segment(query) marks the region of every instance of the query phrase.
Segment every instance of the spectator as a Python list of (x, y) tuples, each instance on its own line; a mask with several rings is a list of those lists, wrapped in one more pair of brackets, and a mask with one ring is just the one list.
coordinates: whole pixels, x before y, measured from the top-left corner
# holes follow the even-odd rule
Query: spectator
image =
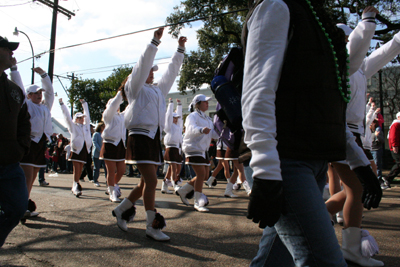
[(391, 188), (391, 184), (394, 179), (400, 172), (400, 112), (396, 113), (396, 118), (392, 123), (389, 129), (388, 138), (389, 148), (391, 152), (392, 157), (395, 162), (390, 172), (387, 176), (383, 178), (383, 182), (381, 185), (382, 189), (384, 189)]
[(100, 172), (100, 168), (103, 167), (105, 171), (105, 175), (107, 178), (107, 172), (105, 167), (104, 160), (99, 159), (101, 147), (102, 145), (103, 139), (101, 135), (104, 131), (105, 125), (103, 122), (99, 122), (92, 137), (92, 153), (94, 165), (93, 174), (93, 181), (95, 186), (99, 187), (100, 185), (98, 181), (99, 176)]

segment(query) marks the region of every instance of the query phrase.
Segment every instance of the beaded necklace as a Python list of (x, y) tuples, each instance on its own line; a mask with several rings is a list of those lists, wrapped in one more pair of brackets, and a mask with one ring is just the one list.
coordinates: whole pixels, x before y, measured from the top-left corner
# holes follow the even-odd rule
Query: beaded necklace
[(350, 81), (349, 76), (349, 56), (346, 49), (346, 77), (345, 75), (346, 80), (346, 84), (347, 88), (346, 92), (343, 91), (342, 84), (342, 79), (340, 76), (339, 66), (338, 61), (334, 47), (328, 33), (326, 31), (321, 22), (320, 22), (316, 12), (313, 7), (310, 0), (305, 0), (308, 4), (317, 22), (321, 28), (328, 41), (334, 57), (334, 61), (339, 91), (343, 99), (346, 103), (349, 103), (351, 96), (350, 98), (351, 91), (349, 90), (350, 86), (349, 81)]

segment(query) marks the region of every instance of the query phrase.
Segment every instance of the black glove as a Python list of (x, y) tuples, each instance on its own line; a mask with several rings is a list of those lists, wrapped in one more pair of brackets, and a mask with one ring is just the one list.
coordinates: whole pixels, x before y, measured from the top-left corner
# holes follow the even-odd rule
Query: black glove
[(251, 195), (250, 193), (250, 200), (248, 205), (248, 209), (247, 218), (252, 220), (255, 223), (259, 223), (259, 228), (264, 228), (267, 226), (271, 227), (275, 225), (284, 209), (284, 201), (282, 181), (270, 180), (266, 180), (255, 178), (254, 179)]
[(380, 202), (382, 197), (382, 190), (379, 183), (378, 179), (372, 170), (370, 166), (361, 166), (363, 167), (358, 167), (353, 170), (362, 184), (363, 188), (362, 202), (365, 208), (369, 210), (372, 208), (378, 208)]

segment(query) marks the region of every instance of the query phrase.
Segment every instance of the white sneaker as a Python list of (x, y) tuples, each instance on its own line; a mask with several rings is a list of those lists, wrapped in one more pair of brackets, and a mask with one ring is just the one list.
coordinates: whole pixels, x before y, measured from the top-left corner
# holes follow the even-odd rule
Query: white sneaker
[(165, 181), (168, 187), (172, 187), (173, 186), (171, 180), (170, 179), (166, 179)]
[(341, 211), (336, 214), (336, 219), (337, 223), (343, 225), (344, 221), (343, 216), (343, 212)]
[(166, 181), (164, 181), (162, 182), (161, 193), (166, 194), (173, 194), (173, 192), (168, 189), (168, 185)]
[(249, 195), (250, 195), (252, 190), (250, 186), (247, 181), (246, 179), (243, 183), (242, 183), (245, 190), (248, 196)]
[(96, 187), (100, 187), (100, 184), (98, 182), (94, 182), (94, 186)]

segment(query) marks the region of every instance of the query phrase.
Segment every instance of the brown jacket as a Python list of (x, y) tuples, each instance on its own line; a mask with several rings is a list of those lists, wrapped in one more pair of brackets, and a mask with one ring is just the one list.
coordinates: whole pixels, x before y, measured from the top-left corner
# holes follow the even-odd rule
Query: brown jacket
[(30, 123), (30, 117), (25, 100), (25, 96), (20, 87), (8, 79), (6, 74), (3, 72), (0, 77), (0, 123), (1, 127), (0, 134), (0, 165), (7, 165), (19, 162), (29, 150), (31, 140), (30, 135), (31, 124)]

